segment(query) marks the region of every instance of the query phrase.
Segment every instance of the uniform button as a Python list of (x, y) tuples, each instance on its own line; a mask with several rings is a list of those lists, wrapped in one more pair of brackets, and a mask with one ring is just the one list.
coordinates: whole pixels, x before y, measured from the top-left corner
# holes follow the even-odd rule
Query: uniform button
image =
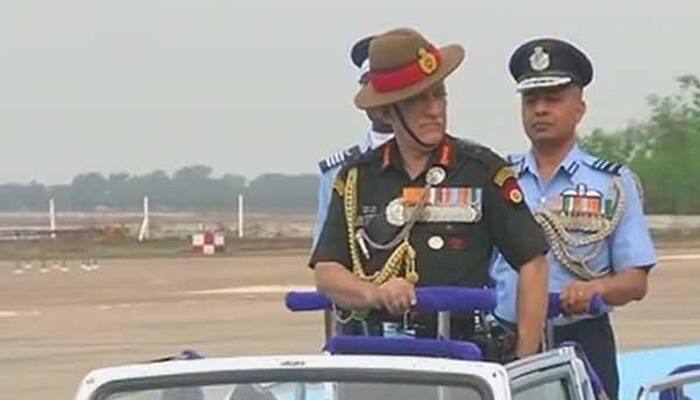
[(431, 236), (428, 241), (428, 245), (431, 249), (435, 250), (439, 250), (443, 248), (444, 244), (444, 239), (439, 236)]
[(540, 202), (543, 206), (546, 202), (546, 197), (541, 197), (540, 200)]

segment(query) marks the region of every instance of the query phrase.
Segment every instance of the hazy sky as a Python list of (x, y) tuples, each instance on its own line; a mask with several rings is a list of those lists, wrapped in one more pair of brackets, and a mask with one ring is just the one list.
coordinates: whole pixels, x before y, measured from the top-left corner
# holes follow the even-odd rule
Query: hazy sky
[(90, 171), (144, 173), (158, 168), (170, 172), (184, 165), (199, 163), (211, 165), (217, 174), (236, 173), (254, 177), (264, 172), (314, 173), (317, 160), (356, 142), (367, 128), (364, 116), (353, 107), (356, 74), (348, 59), (348, 50), (358, 37), (400, 26), (415, 26), (436, 44), (459, 43), (467, 49), (467, 62), (448, 80), (450, 129), (452, 133), (482, 142), (502, 152), (518, 151), (527, 146), (519, 124), (518, 99), (506, 66), (511, 52), (524, 40), (543, 35), (564, 37), (582, 47), (594, 62), (595, 78), (587, 93), (590, 108), (581, 130), (623, 127), (629, 120), (646, 118), (646, 96), (652, 93), (671, 94), (675, 89), (674, 77), (687, 73), (700, 74), (700, 1), (592, 1), (534, 0), (521, 1), (357, 0), (349, 3), (336, 0), (262, 0), (240, 1), (182, 0), (46, 0), (4, 0), (0, 12), (0, 181), (66, 183), (77, 173)]

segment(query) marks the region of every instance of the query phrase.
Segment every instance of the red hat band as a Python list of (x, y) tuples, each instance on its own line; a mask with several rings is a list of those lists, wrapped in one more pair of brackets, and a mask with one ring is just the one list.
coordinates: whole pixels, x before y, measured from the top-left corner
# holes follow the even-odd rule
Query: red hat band
[(370, 71), (370, 81), (373, 87), (376, 91), (381, 93), (397, 91), (416, 84), (437, 71), (441, 64), (441, 55), (437, 49), (432, 46), (419, 49), (416, 61), (394, 70), (377, 72), (375, 71)]

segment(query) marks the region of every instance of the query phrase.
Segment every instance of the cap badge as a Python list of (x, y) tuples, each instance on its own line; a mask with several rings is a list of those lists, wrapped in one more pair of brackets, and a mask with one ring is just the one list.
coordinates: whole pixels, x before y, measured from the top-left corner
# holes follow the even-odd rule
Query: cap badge
[(536, 71), (543, 71), (550, 67), (550, 58), (548, 53), (541, 47), (535, 47), (533, 52), (529, 59), (531, 68)]
[(421, 71), (427, 75), (431, 75), (438, 69), (438, 64), (437, 57), (424, 48), (420, 48), (418, 51), (418, 64)]

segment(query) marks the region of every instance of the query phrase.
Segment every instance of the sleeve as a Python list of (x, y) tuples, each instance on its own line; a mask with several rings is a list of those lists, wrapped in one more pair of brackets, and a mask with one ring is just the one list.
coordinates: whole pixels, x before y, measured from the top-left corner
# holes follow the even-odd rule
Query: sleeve
[(322, 174), (319, 181), (318, 196), (317, 210), (313, 233), (312, 252), (316, 245), (322, 229), (325, 222), (332, 192), (334, 180), (337, 174), (337, 168), (329, 170)]
[(623, 186), (626, 202), (624, 213), (610, 240), (610, 247), (612, 266), (615, 271), (620, 271), (631, 268), (651, 268), (657, 263), (657, 256), (644, 213), (642, 201), (633, 172), (625, 168), (621, 172)]
[[(331, 188), (329, 192), (331, 198), (324, 224), (317, 241), (313, 249), (311, 257), (309, 261), (309, 267), (314, 268), (318, 262), (337, 262), (349, 268), (351, 267), (351, 260), (348, 247), (347, 226), (345, 216), (343, 200), (338, 191)], [(341, 174), (337, 174), (336, 180), (341, 179)]]
[(485, 216), (491, 238), (507, 262), (516, 270), (536, 257), (547, 253), (549, 247), (541, 227), (535, 220), (525, 202), (524, 195), (516, 179), (509, 166), (502, 164), (490, 178), (484, 187)]

